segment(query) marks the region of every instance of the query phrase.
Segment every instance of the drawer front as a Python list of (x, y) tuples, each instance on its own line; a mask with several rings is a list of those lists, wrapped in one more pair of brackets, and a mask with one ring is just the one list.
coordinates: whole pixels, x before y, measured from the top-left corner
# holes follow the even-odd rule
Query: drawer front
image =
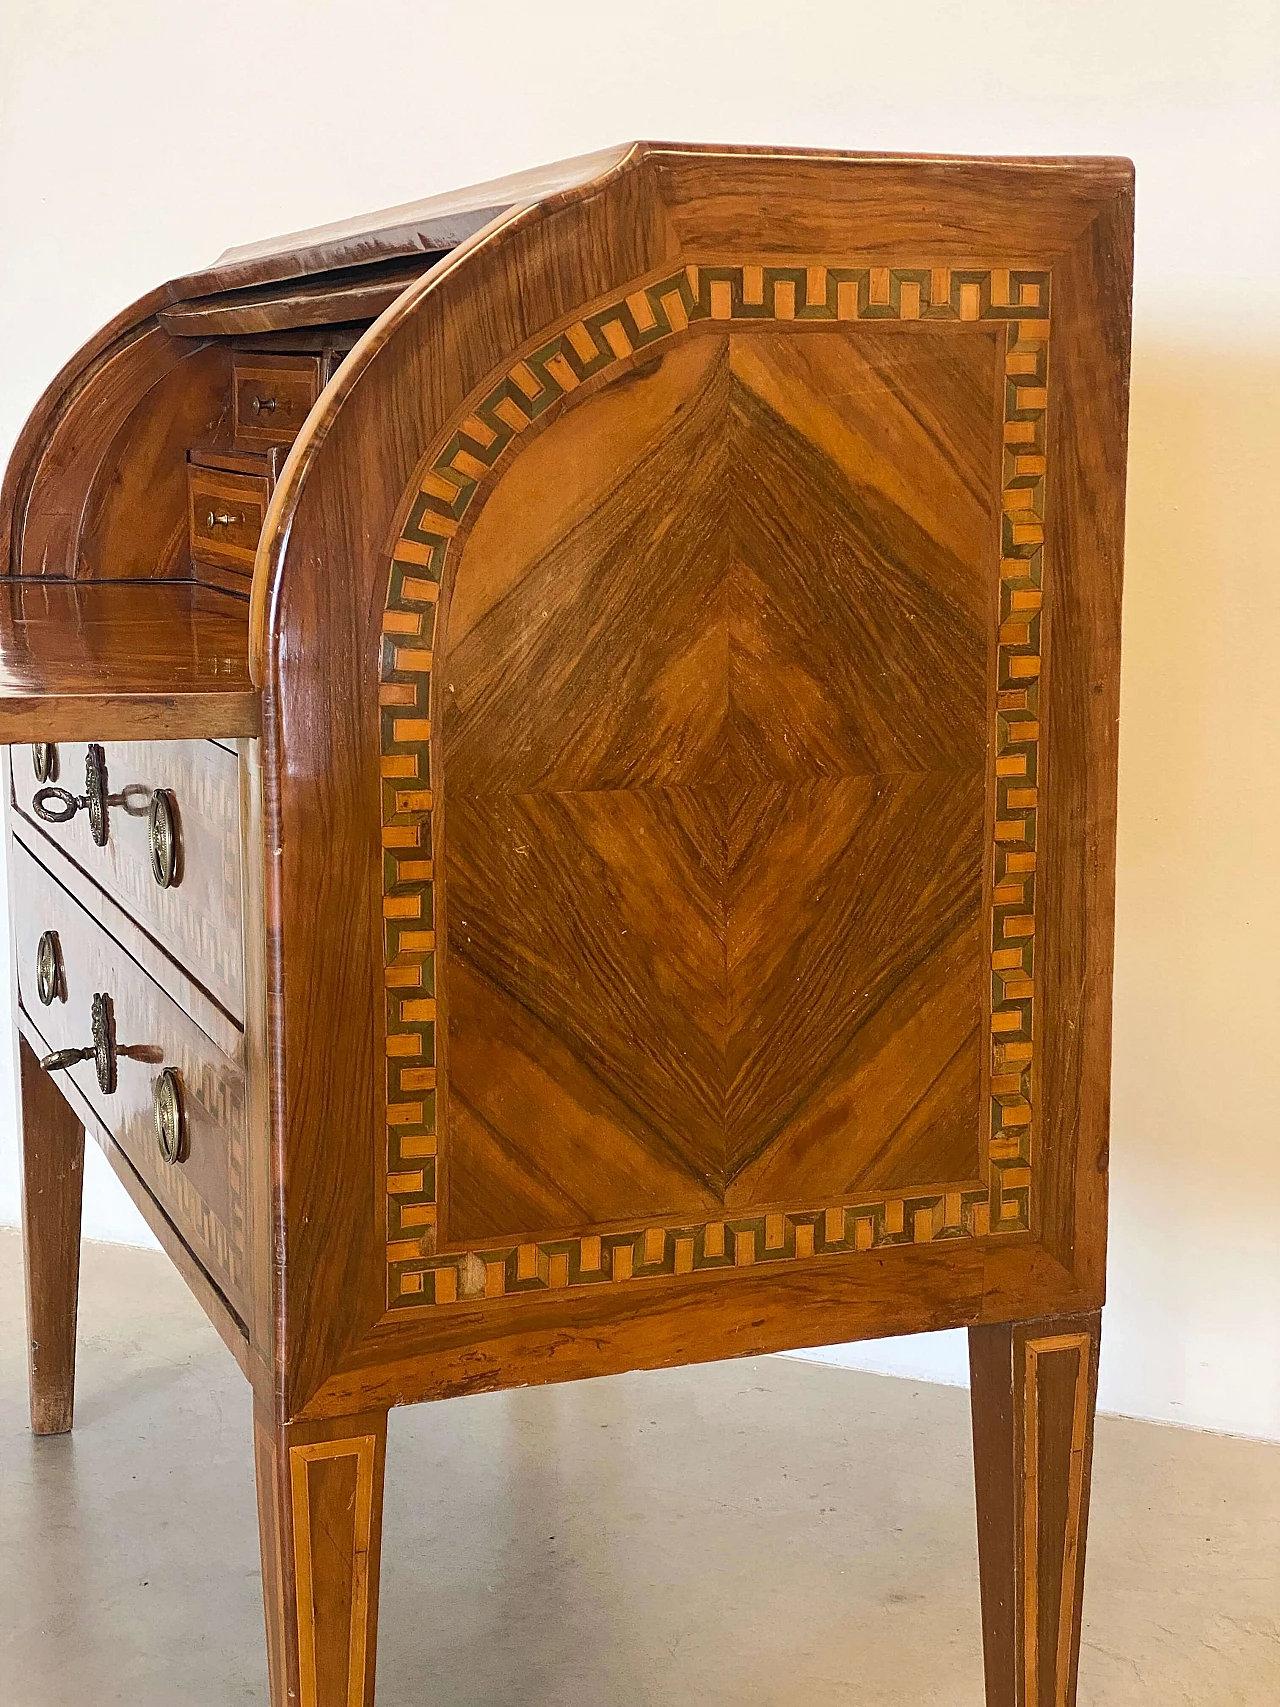
[(231, 567), (251, 576), (258, 541), (266, 511), (269, 495), (267, 478), (198, 467), (188, 463), (189, 530), (192, 559)]
[[(245, 1089), (242, 1041), (234, 1059), (217, 1046), (111, 935), (103, 919), (115, 910), (108, 901), (96, 917), (63, 889), (17, 838), (10, 841), (14, 944), (20, 1004), (51, 1051), (81, 1047), (93, 1043), (92, 1004), (97, 993), (108, 997), (115, 1039), (115, 1089), (103, 1091), (93, 1059), (64, 1068), (190, 1248), (243, 1319), (247, 1320), (248, 1262)], [(169, 1163), (161, 1152), (155, 1112), (156, 1083), (165, 1069), (177, 1070), (183, 1128), (185, 1159)], [(53, 932), (54, 948), (45, 947), (46, 977), (40, 979), (41, 939)], [(51, 981), (47, 970), (51, 952), (58, 974)]]
[(233, 357), (234, 429), (237, 441), (252, 445), (291, 444), (317, 399), (320, 388), (320, 363), (317, 357), (268, 357), (240, 355)]
[[(40, 820), (34, 799), (42, 787), (31, 748), (13, 748), (14, 803), (25, 818), (80, 865), (238, 1021), (244, 1018), (244, 968), (240, 825), (239, 762), (235, 754), (211, 742), (105, 743), (101, 748), (105, 773), (105, 844), (96, 844), (86, 808), (62, 824)], [(162, 888), (153, 870), (151, 804), (154, 790), (164, 791), (177, 842), (171, 884)], [(86, 743), (62, 743), (54, 748), (55, 785), (80, 798), (86, 798)], [(46, 797), (44, 805), (62, 809)]]

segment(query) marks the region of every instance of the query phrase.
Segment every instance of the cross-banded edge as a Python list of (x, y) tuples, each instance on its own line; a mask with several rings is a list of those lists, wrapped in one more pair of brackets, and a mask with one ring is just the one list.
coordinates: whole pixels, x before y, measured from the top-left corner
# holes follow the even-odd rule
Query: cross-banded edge
[(317, 1609), (313, 1569), (312, 1505), (310, 1479), (314, 1464), (348, 1458), (355, 1459), (356, 1477), (349, 1540), (351, 1569), (346, 1696), (348, 1707), (362, 1707), (366, 1693), (365, 1683), (369, 1657), (369, 1621), (370, 1565), (377, 1439), (371, 1434), (356, 1437), (289, 1447), (289, 1479), (297, 1596), (297, 1623), (300, 1707), (320, 1707), (320, 1682), (317, 1649)]
[[(1025, 1494), (1023, 1514), (1023, 1597), (1021, 1638), (1025, 1699), (1029, 1703), (1051, 1700), (1054, 1707), (1069, 1707), (1074, 1621), (1078, 1611), (1076, 1581), (1082, 1543), (1092, 1371), (1093, 1337), (1089, 1332), (1074, 1332), (1025, 1340), (1023, 1351), (1023, 1448), (1022, 1471)], [(1064, 1516), (1058, 1592), (1059, 1604), (1052, 1677), (1042, 1681), (1040, 1614), (1041, 1449), (1039, 1411), (1041, 1361), (1064, 1355), (1074, 1360), (1066, 1510)]]

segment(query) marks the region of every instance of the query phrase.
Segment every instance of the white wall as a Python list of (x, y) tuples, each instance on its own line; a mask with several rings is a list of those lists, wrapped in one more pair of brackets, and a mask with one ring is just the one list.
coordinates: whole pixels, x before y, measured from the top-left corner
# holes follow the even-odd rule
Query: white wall
[[(1273, 0), (1030, 0), (859, 4), (836, 0), (610, 5), (607, 0), (487, 0), (486, 5), (327, 0), (199, 6), (167, 0), (5, 0), (0, 47), (0, 454), (58, 364), (109, 315), (154, 283), (211, 259), (223, 246), (386, 205), (637, 135), (911, 150), (1128, 153), (1138, 163), (1139, 213), (1120, 836), (1112, 1267), (1102, 1403), (1128, 1413), (1280, 1438), (1280, 1146), (1276, 1064), (1280, 1031), (1280, 684), (1272, 638), (1280, 629), (1275, 480), (1280, 359), (1280, 9)], [(962, 1379), (962, 1345), (947, 1335), (839, 1354), (859, 1365)], [(89, 1176), (89, 1227), (106, 1236), (139, 1238), (141, 1225), (102, 1164)], [(17, 1219), (11, 1087), (1, 1083), (0, 1221)]]

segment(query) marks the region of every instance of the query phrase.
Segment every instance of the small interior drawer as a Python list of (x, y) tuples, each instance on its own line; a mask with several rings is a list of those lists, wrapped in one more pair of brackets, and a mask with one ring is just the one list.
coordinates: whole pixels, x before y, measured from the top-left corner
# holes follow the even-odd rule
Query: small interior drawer
[[(89, 889), (92, 911), (68, 892), (16, 836), (10, 842), (14, 948), (20, 1004), (49, 1052), (93, 1046), (95, 996), (114, 1080), (104, 1087), (97, 1058), (89, 1058), (58, 1070), (55, 1077), (69, 1076), (198, 1260), (244, 1317), (248, 1293), (246, 1115), (242, 1033), (211, 1016), (211, 1029), (222, 1031), (221, 1046), (145, 971), (128, 947), (147, 953), (139, 933), (110, 901)], [(176, 1159), (165, 1158), (156, 1111), (159, 1081), (166, 1071), (172, 1076), (166, 1090), (182, 1112), (169, 1129), (177, 1134)]]
[(234, 431), (237, 442), (254, 446), (292, 443), (316, 400), (320, 389), (320, 358), (313, 356), (258, 356), (237, 353), (233, 358)]
[[(116, 901), (160, 946), (236, 1020), (244, 1017), (244, 963), (239, 761), (236, 753), (211, 742), (163, 742), (71, 743), (12, 749), (13, 802), (23, 817)], [(82, 805), (61, 822), (41, 814), (67, 812), (67, 799), (85, 802), (96, 788), (103, 802), (96, 835), (89, 805)], [(153, 801), (157, 791), (163, 795), (160, 847), (153, 851)], [(166, 863), (166, 830), (171, 832), (172, 848)], [(101, 779), (91, 786), (90, 769)]]
[(234, 568), (250, 577), (269, 497), (269, 483), (265, 476), (261, 477), (200, 467), (188, 462), (188, 505), (190, 548), (193, 559)]

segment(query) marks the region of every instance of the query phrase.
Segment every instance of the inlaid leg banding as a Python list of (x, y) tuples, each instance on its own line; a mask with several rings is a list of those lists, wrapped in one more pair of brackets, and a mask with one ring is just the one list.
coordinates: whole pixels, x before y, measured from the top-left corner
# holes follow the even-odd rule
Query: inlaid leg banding
[(259, 1409), (255, 1414), (255, 1445), (272, 1707), (373, 1707), (386, 1416), (384, 1411), (328, 1423), (279, 1425)]
[(987, 1707), (1074, 1707), (1081, 1631), (1081, 1601), (1097, 1382), (1100, 1314), (1085, 1315), (970, 1330), (971, 1382)]

